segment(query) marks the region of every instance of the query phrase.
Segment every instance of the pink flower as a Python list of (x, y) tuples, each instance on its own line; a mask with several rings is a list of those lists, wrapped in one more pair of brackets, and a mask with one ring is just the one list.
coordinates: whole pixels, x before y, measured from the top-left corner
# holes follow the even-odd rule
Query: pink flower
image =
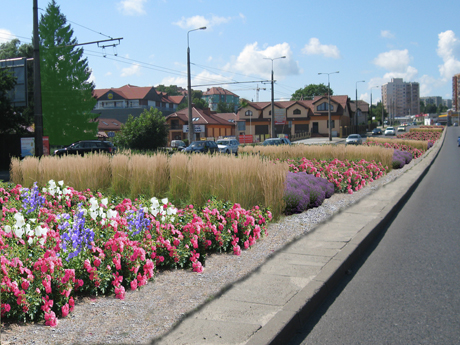
[(69, 305), (66, 303), (65, 305), (61, 307), (62, 315), (62, 317), (66, 317), (69, 313)]
[(69, 301), (70, 311), (71, 312), (74, 310), (75, 302), (73, 298), (74, 297), (70, 297)]
[(27, 290), (29, 286), (29, 284), (30, 284), (28, 280), (24, 280), (21, 285), (21, 286), (23, 290)]
[(135, 278), (132, 282), (131, 280), (130, 286), (131, 284), (131, 289), (134, 290), (138, 289), (137, 288), (137, 281)]
[(101, 262), (102, 261), (97, 258), (95, 258), (94, 261), (95, 262), (93, 262), (95, 267), (99, 267), (101, 263)]
[(116, 287), (115, 290), (116, 298), (123, 300), (125, 297), (125, 288), (122, 286), (118, 287)]
[(45, 313), (45, 318), (46, 322), (44, 323), (48, 326), (53, 327), (57, 326), (58, 322), (58, 321), (54, 312), (52, 311), (48, 313)]

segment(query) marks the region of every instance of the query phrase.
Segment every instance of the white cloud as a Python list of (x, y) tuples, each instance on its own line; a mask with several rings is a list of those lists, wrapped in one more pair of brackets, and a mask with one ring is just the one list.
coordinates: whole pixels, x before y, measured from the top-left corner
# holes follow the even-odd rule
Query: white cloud
[(206, 27), (208, 29), (218, 25), (226, 23), (231, 21), (232, 17), (221, 17), (213, 15), (208, 19), (203, 16), (199, 15), (187, 18), (183, 17), (179, 21), (172, 23), (184, 29), (193, 29), (202, 27)]
[(395, 35), (388, 30), (382, 30), (381, 33), (381, 37), (386, 38), (390, 38), (390, 39), (395, 37)]
[(235, 61), (227, 64), (226, 69), (231, 71), (234, 70), (241, 72), (247, 75), (258, 75), (267, 79), (271, 79), (272, 62), (266, 58), (275, 58), (283, 56), (287, 58), (273, 61), (275, 79), (278, 78), (283, 78), (289, 75), (297, 75), (301, 73), (298, 63), (292, 58), (292, 52), (288, 43), (284, 43), (273, 46), (269, 46), (262, 50), (258, 47), (258, 43), (256, 41), (255, 43), (246, 45)]
[(393, 50), (383, 53), (379, 54), (377, 58), (374, 60), (374, 64), (378, 66), (382, 67), (392, 72), (403, 72), (408, 69), (411, 58), (407, 49), (403, 50)]
[(306, 54), (307, 55), (322, 55), (326, 57), (331, 57), (337, 59), (341, 58), (340, 52), (337, 46), (333, 45), (325, 45), (321, 44), (318, 38), (311, 38), (308, 44), (307, 43), (303, 49), (302, 48), (302, 53)]
[(121, 77), (125, 77), (135, 75), (140, 75), (140, 65), (136, 63), (129, 67), (125, 68), (122, 69)]
[(110, 72), (108, 72), (103, 76), (111, 76), (112, 74), (112, 72), (108, 71)]
[(454, 74), (460, 73), (460, 41), (452, 30), (448, 30), (443, 32), (438, 35), (438, 44), (437, 53), (443, 60), (443, 64), (438, 66), (441, 76), (446, 79), (451, 79)]
[(88, 82), (94, 82), (92, 83), (96, 84), (96, 78), (93, 72), (92, 71), (88, 80)]
[(12, 34), (9, 30), (4, 29), (0, 29), (0, 44), (3, 43), (5, 43), (11, 40), (16, 38), (16, 36)]
[[(226, 83), (232, 82), (229, 77), (226, 77), (219, 74), (213, 74), (208, 71), (204, 70), (197, 75), (193, 75), (193, 70), (192, 75), (191, 84), (193, 89), (198, 90), (202, 90), (204, 91), (212, 86), (204, 86), (198, 87), (194, 85), (219, 84), (220, 86), (225, 87)], [(187, 88), (187, 80), (186, 76), (182, 77), (167, 77), (163, 79), (159, 84), (166, 85), (175, 85)]]
[(148, 2), (146, 0), (124, 0), (120, 2), (119, 2), (117, 6), (118, 10), (122, 13), (126, 15), (142, 15), (146, 14), (146, 12), (144, 8), (144, 3)]

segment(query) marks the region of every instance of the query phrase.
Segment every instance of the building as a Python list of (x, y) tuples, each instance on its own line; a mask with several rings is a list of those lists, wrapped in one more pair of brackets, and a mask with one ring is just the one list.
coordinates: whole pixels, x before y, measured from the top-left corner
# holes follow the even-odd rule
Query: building
[[(325, 94), (324, 96), (317, 96), (312, 100), (284, 101), (274, 102), (275, 136), (286, 135), (292, 138), (301, 133), (308, 133), (313, 136), (328, 136), (329, 131), (328, 120), (328, 98)], [(250, 102), (244, 107), (239, 109), (237, 115), (238, 119), (237, 134), (242, 135), (250, 136), (252, 142), (261, 142), (271, 136), (270, 130), (271, 126), (271, 102)], [(330, 100), (331, 108), (331, 126), (333, 136), (342, 136), (344, 127), (350, 128), (352, 124), (354, 114), (351, 110), (349, 96), (331, 96)]]
[(403, 78), (392, 78), (390, 82), (382, 85), (382, 99), (384, 107), (389, 116), (391, 122), (396, 117), (418, 114), (420, 113), (420, 104), (419, 83), (413, 82), (403, 82)]
[(239, 105), (239, 96), (235, 94), (228, 90), (224, 89), (220, 87), (213, 87), (207, 89), (207, 91), (203, 93), (202, 99), (204, 99), (208, 104), (211, 111), (216, 111), (219, 101), (227, 104), (233, 104), (235, 112)]
[(442, 99), (442, 105), (446, 107), (447, 109), (451, 109), (453, 104), (451, 99)]
[[(200, 140), (206, 138), (211, 138), (216, 139), (226, 137), (235, 136), (236, 130), (236, 123), (237, 115), (234, 113), (219, 113), (213, 112), (209, 109), (199, 109), (192, 106), (192, 119), (194, 126), (194, 130), (195, 134), (192, 140)], [(186, 140), (188, 136), (188, 107), (167, 116), (166, 117), (166, 122), (169, 126), (168, 146), (172, 139), (173, 140)]]
[(184, 95), (176, 96), (170, 96), (165, 93), (156, 91), (154, 87), (139, 87), (128, 84), (119, 88), (101, 89), (94, 89), (93, 94), (97, 101), (93, 113), (99, 114), (99, 118), (115, 119), (125, 124), (129, 116), (138, 117), (146, 109), (155, 108), (159, 110), (166, 116), (176, 111), (179, 104), (185, 101)]
[(420, 97), (420, 99), (424, 104), (426, 106), (432, 104), (438, 107), (443, 104), (443, 100), (441, 96), (430, 96), (426, 97)]
[(454, 75), (452, 79), (452, 107), (453, 111), (458, 112), (459, 112), (460, 108), (460, 73), (455, 75)]

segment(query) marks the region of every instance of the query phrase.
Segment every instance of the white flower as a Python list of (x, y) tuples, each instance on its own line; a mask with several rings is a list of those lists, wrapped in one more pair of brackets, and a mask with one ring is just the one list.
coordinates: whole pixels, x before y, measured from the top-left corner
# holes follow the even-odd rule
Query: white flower
[(86, 210), (88, 209), (82, 209), (84, 217), (85, 216), (86, 216), (88, 211)]
[(91, 209), (92, 211), (96, 211), (99, 207), (98, 202), (96, 198), (92, 197), (89, 201), (91, 205)]
[(146, 207), (143, 208), (144, 213), (148, 213), (148, 208)]
[(106, 208), (108, 203), (108, 198), (105, 198), (101, 200), (101, 202)]
[(7, 225), (5, 225), (3, 229), (4, 232), (6, 233), (10, 233), (11, 231), (11, 226)]
[(101, 220), (101, 224), (103, 227), (106, 223), (106, 219), (102, 219), (104, 220)]
[(47, 188), (43, 187), (42, 190), (43, 193), (46, 193), (47, 192)]
[(29, 222), (34, 223), (36, 222), (36, 219), (29, 219)]
[(118, 213), (116, 210), (109, 209), (107, 212), (107, 217), (108, 219), (115, 218), (117, 217)]
[(93, 211), (92, 212), (91, 210), (90, 215), (93, 220), (96, 220), (97, 218), (97, 212)]
[(165, 222), (165, 216), (162, 216), (161, 219), (162, 222)]
[(153, 208), (152, 210), (151, 208), (151, 213), (155, 218), (158, 213), (158, 209), (157, 208)]
[(59, 181), (58, 180), (58, 184), (61, 186), (63, 186), (64, 182), (63, 180)]
[(16, 222), (15, 226), (19, 228), (23, 227), (25, 224), (25, 220), (22, 214), (18, 212), (18, 213), (15, 214), (14, 217), (16, 220)]
[(46, 240), (46, 237), (44, 237), (40, 239), (39, 242), (41, 245), (44, 245)]
[(29, 237), (28, 242), (29, 246), (30, 245), (32, 244), (34, 239), (32, 238), (34, 237)]
[(22, 227), (20, 228), (15, 228), (14, 231), (15, 235), (20, 238), (22, 237), (24, 233), (24, 229)]
[(100, 217), (104, 219), (106, 218), (106, 212), (105, 214), (102, 208), (100, 208), (98, 212)]
[(177, 213), (177, 209), (172, 207), (169, 207), (167, 210), (167, 215), (173, 215)]
[(46, 227), (41, 227), (43, 226), (39, 225), (35, 228), (35, 234), (38, 238), (39, 237), (43, 235), (47, 235), (46, 234), (48, 230)]
[(54, 189), (56, 186), (55, 181), (51, 179), (51, 181), (50, 179), (48, 183), (51, 189), (52, 187)]
[(27, 223), (26, 228), (25, 230), (27, 235), (30, 236), (34, 236), (35, 233), (33, 229), (31, 229), (29, 223), (28, 225)]
[(150, 200), (152, 204), (152, 206), (150, 207), (154, 208), (158, 208), (160, 206), (157, 198), (155, 197), (154, 197)]
[(165, 205), (168, 204), (168, 198), (165, 198), (160, 201)]

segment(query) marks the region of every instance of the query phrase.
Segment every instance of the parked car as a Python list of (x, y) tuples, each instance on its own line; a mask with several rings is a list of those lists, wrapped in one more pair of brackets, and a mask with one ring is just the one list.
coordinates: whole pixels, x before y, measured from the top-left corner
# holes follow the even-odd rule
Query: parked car
[(54, 155), (58, 156), (69, 155), (71, 154), (74, 155), (78, 154), (83, 156), (85, 154), (90, 153), (103, 152), (107, 153), (112, 154), (116, 152), (116, 148), (111, 141), (89, 140), (83, 140), (74, 143), (67, 147), (60, 149), (54, 150)]
[(382, 129), (378, 128), (374, 128), (372, 131), (372, 135), (381, 135), (383, 134)]
[(239, 142), (235, 139), (220, 139), (215, 142), (218, 146), (219, 152), (228, 154), (232, 153), (236, 155), (238, 154), (238, 152)]
[(358, 134), (352, 134), (347, 137), (346, 142), (347, 146), (349, 144), (359, 145), (362, 144), (363, 140), (362, 137)]
[(270, 139), (266, 139), (263, 143), (263, 146), (276, 145), (290, 145), (292, 144), (290, 140), (286, 138), (268, 138)]
[(403, 125), (402, 125), (398, 127), (397, 129), (398, 133), (400, 131), (406, 131), (406, 127)]
[(203, 140), (199, 141), (196, 141), (192, 142), (189, 146), (182, 150), (185, 152), (189, 152), (190, 153), (194, 152), (205, 153), (213, 153), (218, 152), (218, 147), (216, 143), (216, 142), (209, 140)]
[(178, 150), (179, 151), (181, 151), (186, 148), (184, 141), (180, 140), (172, 140), (171, 143), (171, 147)]
[(390, 135), (395, 135), (395, 128), (393, 127), (387, 127), (384, 133), (385, 136)]

